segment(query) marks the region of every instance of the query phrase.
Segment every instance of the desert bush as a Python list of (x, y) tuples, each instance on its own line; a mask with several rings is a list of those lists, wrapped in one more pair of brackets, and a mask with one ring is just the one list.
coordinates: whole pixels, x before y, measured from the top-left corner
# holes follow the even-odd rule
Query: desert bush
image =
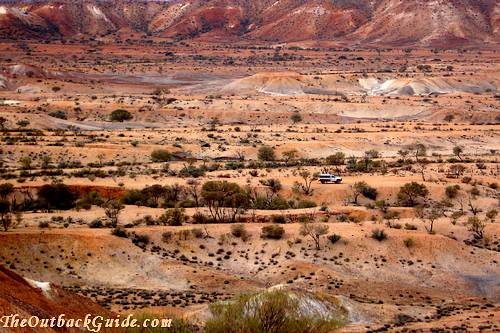
[(410, 237), (411, 238), (407, 238), (403, 240), (403, 245), (404, 243), (405, 247), (410, 248), (414, 246), (415, 245), (415, 241)]
[(67, 118), (66, 112), (58, 110), (60, 111), (49, 112), (49, 116), (60, 119), (66, 120)]
[(467, 222), (468, 228), (468, 229), (472, 234), (475, 239), (483, 239), (484, 237), (484, 231), (486, 226), (485, 222), (478, 217), (476, 216), (470, 216)]
[(341, 236), (337, 234), (334, 234), (327, 236), (327, 239), (331, 242), (329, 243), (334, 244), (338, 242), (341, 238)]
[(235, 224), (231, 226), (231, 234), (235, 237), (239, 238), (248, 233), (244, 224)]
[(325, 235), (328, 233), (329, 227), (327, 224), (323, 224), (311, 223), (309, 219), (305, 219), (302, 223), (300, 230), (300, 235), (305, 236), (309, 236), (314, 242), (317, 250), (320, 250), (320, 244), (321, 236)]
[(182, 208), (172, 208), (174, 209), (170, 209), (166, 210), (164, 214), (160, 216), (158, 220), (160, 224), (172, 226), (180, 226), (184, 224), (186, 222), (187, 218), (185, 214), (185, 210)]
[(200, 228), (194, 228), (190, 230), (190, 231), (193, 236), (198, 239), (203, 238), (204, 238), (205, 234), (203, 230)]
[(490, 210), (486, 213), (486, 217), (492, 222), (494, 222), (498, 214), (498, 211), (496, 209), (492, 209)]
[(261, 237), (265, 239), (273, 239), (278, 240), (282, 238), (285, 232), (284, 228), (278, 225), (274, 224), (270, 225), (269, 225), (262, 227), (261, 233)]
[(131, 120), (133, 117), (131, 113), (126, 110), (121, 109), (117, 109), (112, 112), (110, 116), (110, 120), (114, 122), (121, 122)]
[(262, 161), (275, 161), (276, 159), (276, 154), (274, 148), (267, 146), (263, 146), (259, 148), (258, 153), (258, 159)]
[(338, 152), (334, 154), (327, 157), (326, 159), (326, 163), (329, 165), (339, 166), (345, 164), (345, 154), (341, 152)]
[(118, 225), (120, 212), (126, 207), (122, 205), (120, 201), (116, 200), (111, 200), (102, 205), (105, 211), (105, 215), (109, 218), (111, 222), (110, 223), (111, 227), (116, 228)]
[(132, 243), (142, 248), (145, 248), (148, 243), (149, 245), (150, 239), (151, 238), (147, 235), (142, 235), (134, 233), (132, 233)]
[(418, 230), (418, 227), (414, 225), (409, 223), (405, 223), (405, 229), (408, 230)]
[(192, 217), (192, 223), (195, 224), (207, 224), (212, 222), (212, 221), (209, 217), (204, 214), (200, 212), (196, 212)]
[(98, 206), (102, 205), (104, 201), (98, 192), (92, 191), (88, 193), (87, 193), (76, 202), (76, 207), (80, 209), (84, 209), (88, 210), (91, 209), (92, 205), (94, 205)]
[(298, 210), (299, 209), (312, 208), (317, 207), (317, 203), (311, 200), (300, 200), (297, 205)]
[(202, 177), (205, 175), (207, 168), (204, 166), (197, 167), (193, 165), (186, 165), (179, 171), (178, 175), (181, 177), (186, 178), (190, 177), (193, 178), (197, 178)]
[[(270, 203), (267, 204), (267, 207), (265, 204), (263, 209), (276, 210), (290, 209), (290, 205), (288, 201), (279, 195), (277, 195), (272, 199)], [(256, 207), (254, 208), (258, 208), (260, 207)]]
[(144, 195), (141, 191), (135, 190), (130, 190), (126, 192), (125, 192), (122, 198), (122, 202), (126, 205), (141, 205), (143, 204), (145, 200), (145, 196)]
[(45, 229), (50, 227), (50, 223), (47, 221), (41, 221), (40, 223), (39, 221), (38, 227), (42, 229)]
[(353, 192), (354, 196), (354, 203), (358, 205), (358, 197), (361, 195), (369, 199), (374, 200), (376, 199), (378, 195), (378, 191), (374, 188), (369, 185), (366, 182), (362, 181), (360, 182), (356, 182), (352, 187)]
[(89, 228), (104, 228), (104, 226), (103, 222), (99, 219), (95, 219), (88, 224)]
[(117, 228), (112, 229), (111, 234), (117, 237), (126, 238), (128, 238), (128, 234), (126, 230), (120, 227), (115, 227)]
[(271, 221), (276, 224), (285, 224), (286, 222), (286, 217), (283, 215), (272, 215), (271, 217)]
[(15, 226), (16, 222), (12, 217), (12, 205), (10, 201), (1, 199), (3, 200), (0, 200), (0, 223), (3, 228), (3, 229), (6, 233), (10, 228), (12, 228)]
[(387, 235), (384, 230), (380, 229), (373, 229), (372, 232), (371, 236), (374, 240), (375, 239), (379, 241), (382, 241), (387, 239)]
[(53, 209), (60, 209), (64, 210), (73, 208), (75, 205), (76, 195), (72, 192), (68, 186), (62, 183), (55, 183), (51, 184), (46, 184), (38, 189), (38, 200), (41, 207), (45, 208), (49, 211)]
[(154, 162), (168, 162), (172, 160), (172, 155), (169, 151), (162, 149), (155, 149), (151, 154), (151, 160)]
[(336, 216), (336, 220), (339, 222), (340, 222), (344, 223), (349, 221), (349, 216), (347, 214), (341, 213)]
[(453, 199), (457, 197), (460, 189), (460, 186), (458, 185), (451, 185), (446, 187), (445, 192), (446, 197), (450, 199)]
[(169, 231), (165, 231), (167, 232), (162, 233), (162, 241), (166, 243), (169, 243), (173, 236), (173, 232)]
[(319, 317), (306, 314), (301, 310), (299, 298), (291, 295), (288, 291), (280, 290), (274, 290), (255, 295), (242, 295), (232, 302), (222, 302), (216, 303), (210, 306), (210, 310), (213, 316), (206, 322), (205, 329), (205, 333), (239, 333), (243, 332), (254, 333), (260, 332), (287, 333), (324, 333), (333, 332), (342, 325), (341, 320)]

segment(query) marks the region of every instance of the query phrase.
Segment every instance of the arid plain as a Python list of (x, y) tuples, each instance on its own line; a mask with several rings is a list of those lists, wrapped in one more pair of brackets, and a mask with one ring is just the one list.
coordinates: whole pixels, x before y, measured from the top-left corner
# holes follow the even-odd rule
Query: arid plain
[[(78, 293), (114, 313), (138, 313), (175, 314), (201, 327), (210, 315), (209, 304), (278, 286), (307, 297), (308, 311), (327, 309), (341, 321), (340, 332), (492, 332), (500, 330), (500, 231), (497, 214), (499, 207), (499, 58), (496, 49), (445, 50), (396, 48), (360, 49), (295, 43), (291, 46), (211, 43), (192, 40), (166, 43), (71, 43), (5, 42), (0, 45), (1, 178), (3, 199), (10, 207), (1, 217), (8, 230), (0, 233), (0, 265), (32, 281), (51, 282), (52, 290), (12, 295), (0, 285), (0, 308), (28, 312), (40, 298), (50, 297), (54, 312), (62, 293)], [(343, 177), (342, 184), (322, 184), (317, 177), (327, 172)]]

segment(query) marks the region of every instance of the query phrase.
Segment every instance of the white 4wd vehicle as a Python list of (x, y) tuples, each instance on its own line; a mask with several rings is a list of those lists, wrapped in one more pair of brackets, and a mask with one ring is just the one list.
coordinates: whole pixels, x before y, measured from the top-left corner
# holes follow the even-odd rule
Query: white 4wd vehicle
[(342, 182), (342, 178), (331, 174), (320, 174), (319, 176), (319, 180), (322, 184), (329, 183), (334, 183), (339, 184)]

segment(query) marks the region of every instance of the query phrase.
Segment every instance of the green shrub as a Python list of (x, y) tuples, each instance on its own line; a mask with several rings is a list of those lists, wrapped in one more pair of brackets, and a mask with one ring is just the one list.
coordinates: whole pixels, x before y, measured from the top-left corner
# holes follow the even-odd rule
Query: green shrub
[(387, 239), (387, 235), (384, 230), (380, 229), (375, 229), (371, 231), (373, 232), (372, 233), (371, 237), (374, 239), (379, 240), (377, 241), (382, 241)]
[(337, 243), (341, 238), (341, 236), (336, 234), (332, 234), (332, 235), (327, 236), (328, 240), (333, 244)]
[(103, 228), (104, 226), (103, 222), (99, 219), (96, 219), (92, 221), (88, 224), (89, 226), (89, 228)]
[(266, 332), (279, 333), (325, 333), (332, 332), (341, 326), (342, 320), (311, 314), (305, 314), (300, 304), (300, 299), (287, 291), (279, 290), (274, 290), (255, 295), (242, 295), (233, 302), (223, 302), (215, 303), (209, 307), (213, 317), (206, 322), (204, 333), (239, 333), (243, 332), (254, 333)]
[(403, 245), (404, 243), (405, 247), (410, 248), (414, 246), (415, 244), (415, 240), (414, 242), (413, 238), (407, 238), (403, 240)]
[(187, 218), (186, 219), (185, 210), (182, 208), (172, 208), (174, 209), (169, 209), (161, 216), (160, 216), (158, 220), (160, 224), (172, 226), (181, 226), (185, 223)]
[(167, 162), (172, 160), (172, 155), (169, 151), (162, 149), (155, 149), (151, 154), (151, 160), (154, 162)]
[(298, 202), (297, 207), (299, 209), (312, 208), (317, 207), (317, 203), (311, 200), (302, 200)]
[(42, 229), (48, 228), (50, 227), (50, 223), (46, 221), (41, 221), (40, 223), (39, 221), (38, 227)]
[(278, 225), (274, 224), (262, 227), (261, 236), (262, 238), (267, 239), (273, 239), (278, 240), (282, 238), (285, 232), (284, 228)]
[(123, 238), (128, 238), (128, 234), (126, 230), (122, 228), (118, 227), (116, 228), (114, 228), (111, 233), (112, 233), (112, 235)]
[(123, 204), (128, 205), (142, 205), (145, 199), (144, 195), (141, 191), (137, 190), (132, 190), (125, 192), (125, 193), (122, 198), (122, 200)]
[(286, 217), (283, 215), (272, 215), (271, 218), (272, 222), (276, 224), (285, 224), (286, 222)]
[(192, 223), (195, 224), (207, 224), (212, 222), (210, 218), (204, 214), (200, 212), (196, 212), (192, 217)]
[(67, 116), (65, 112), (63, 111), (53, 111), (55, 112), (51, 112), (50, 111), (49, 116), (60, 119), (66, 120), (67, 118)]
[(406, 207), (415, 207), (418, 203), (419, 199), (427, 197), (429, 195), (429, 191), (424, 184), (420, 184), (416, 182), (412, 182), (406, 184), (400, 188), (398, 195), (398, 200), (400, 204)]
[(200, 228), (195, 228), (191, 229), (191, 232), (194, 237), (200, 239), (198, 238), (203, 238), (205, 235), (204, 231)]
[(112, 112), (110, 116), (110, 120), (114, 122), (121, 122), (125, 121), (130, 120), (133, 118), (132, 114), (126, 110), (121, 109), (117, 109)]
[(172, 240), (173, 234), (171, 231), (165, 231), (167, 232), (162, 233), (162, 241), (166, 243), (170, 242), (171, 238)]
[(259, 148), (258, 153), (258, 159), (262, 161), (275, 161), (276, 159), (276, 154), (274, 148), (267, 146), (263, 146)]
[(231, 226), (231, 233), (234, 237), (241, 238), (245, 237), (248, 233), (244, 224), (235, 224)]
[(414, 225), (409, 223), (405, 223), (405, 229), (408, 230), (418, 230), (418, 227)]

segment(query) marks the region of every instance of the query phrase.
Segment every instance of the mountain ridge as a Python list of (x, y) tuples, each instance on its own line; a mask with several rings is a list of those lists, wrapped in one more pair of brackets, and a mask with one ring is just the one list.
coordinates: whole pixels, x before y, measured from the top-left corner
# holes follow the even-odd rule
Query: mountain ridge
[(134, 1), (130, 0), (108, 1), (104, 0), (54, 1), (43, 0), (31, 1), (5, 1), (0, 1), (0, 39), (29, 39), (98, 38), (124, 32), (139, 33), (149, 37), (211, 41), (218, 40), (285, 43), (309, 41), (331, 41), (361, 45), (453, 47), (492, 45), (500, 45), (500, 4), (495, 0), (358, 0), (341, 0), (337, 1), (317, 0), (204, 0), (144, 0)]

